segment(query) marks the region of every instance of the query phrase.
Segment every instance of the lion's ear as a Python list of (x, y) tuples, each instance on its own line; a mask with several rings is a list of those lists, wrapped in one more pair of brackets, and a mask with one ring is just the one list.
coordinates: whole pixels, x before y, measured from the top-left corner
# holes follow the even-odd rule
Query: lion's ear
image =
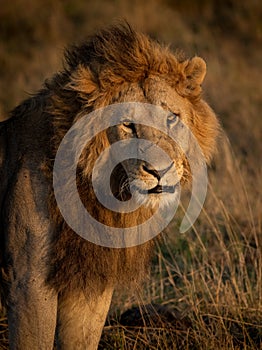
[(181, 94), (188, 97), (197, 98), (201, 93), (201, 85), (205, 77), (206, 73), (206, 63), (201, 57), (195, 57), (190, 60), (187, 60), (181, 63), (181, 70), (182, 76), (178, 84), (179, 89)]
[(206, 64), (204, 60), (202, 58), (198, 57), (195, 57), (188, 61), (188, 62), (185, 68), (185, 71), (186, 79), (190, 82), (195, 85), (201, 85), (205, 77), (206, 73)]
[(67, 84), (67, 88), (80, 92), (80, 93), (89, 94), (93, 93), (97, 88), (97, 86), (94, 80), (93, 75), (89, 68), (85, 67), (84, 67), (80, 65), (71, 75), (71, 79), (69, 83)]

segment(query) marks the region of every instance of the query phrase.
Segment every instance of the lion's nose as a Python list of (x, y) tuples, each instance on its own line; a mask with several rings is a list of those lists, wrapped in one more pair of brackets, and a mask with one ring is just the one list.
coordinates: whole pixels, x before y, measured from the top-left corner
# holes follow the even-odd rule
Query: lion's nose
[(163, 169), (158, 169), (158, 170), (153, 167), (149, 164), (148, 163), (143, 165), (143, 170), (154, 176), (159, 180), (171, 169), (174, 163), (175, 162), (171, 162), (170, 165)]

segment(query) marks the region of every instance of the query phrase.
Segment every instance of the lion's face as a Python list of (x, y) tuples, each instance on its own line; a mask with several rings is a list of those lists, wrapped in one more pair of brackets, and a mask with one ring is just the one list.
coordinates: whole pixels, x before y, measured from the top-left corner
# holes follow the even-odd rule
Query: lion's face
[[(132, 102), (137, 103), (151, 104), (166, 111), (165, 117), (161, 112), (159, 117), (165, 126), (165, 130), (158, 128), (157, 116), (153, 114), (151, 123), (143, 123), (144, 116), (134, 122), (131, 115), (124, 113), (118, 125), (111, 127), (87, 146), (87, 151), (82, 154), (79, 164), (82, 169), (82, 178), (87, 177), (91, 184), (91, 175), (95, 160), (103, 150), (118, 141), (144, 139), (161, 148), (169, 158), (156, 155), (153, 163), (140, 157), (133, 156), (120, 161), (111, 174), (110, 182), (111, 190), (115, 197), (121, 201), (126, 201), (133, 197), (138, 204), (144, 204), (148, 207), (154, 207), (157, 203), (170, 204), (177, 199), (179, 192), (179, 184), (183, 185), (191, 180), (192, 176), (187, 154), (195, 155), (197, 145), (207, 163), (211, 160), (215, 150), (216, 139), (219, 127), (215, 114), (201, 97), (201, 88), (206, 72), (206, 63), (199, 57), (195, 57), (190, 60), (179, 61), (168, 51), (163, 52), (149, 42), (143, 39), (140, 45), (145, 48), (148, 44), (149, 54), (141, 55), (140, 49), (135, 50), (135, 57), (125, 57), (124, 61), (119, 64), (111, 60), (113, 53), (109, 54), (110, 60), (99, 71), (99, 75), (95, 74), (92, 70), (81, 65), (72, 73), (71, 82), (66, 86), (79, 94), (81, 100), (86, 102), (85, 107), (92, 111), (113, 104)], [(101, 183), (107, 183), (108, 174), (101, 170), (97, 175), (101, 179)], [(149, 147), (147, 152), (153, 157), (155, 151)], [(192, 134), (197, 143), (192, 143)], [(109, 194), (107, 186), (105, 196)], [(118, 52), (115, 57), (119, 58)], [(134, 65), (133, 58), (136, 57)]]
[[(176, 200), (179, 193), (179, 184), (187, 181), (190, 177), (190, 173), (186, 159), (185, 152), (187, 149), (182, 150), (178, 144), (169, 135), (172, 130), (172, 135), (176, 135), (181, 139), (181, 130), (187, 126), (190, 128), (190, 119), (192, 116), (192, 109), (188, 100), (182, 97), (171, 87), (164, 81), (156, 77), (152, 77), (147, 80), (142, 88), (136, 85), (131, 86), (120, 102), (132, 101), (148, 103), (162, 107), (167, 112), (152, 116), (152, 126), (143, 125), (143, 115), (141, 115), (141, 123), (136, 123), (132, 122), (132, 116), (124, 115), (122, 119), (122, 123), (109, 129), (107, 133), (110, 144), (119, 141), (134, 139), (145, 139), (151, 142), (152, 146), (146, 147), (145, 153), (154, 158), (155, 155), (155, 166), (144, 160), (136, 158), (128, 159), (120, 163), (115, 169), (111, 177), (111, 183), (112, 191), (118, 199), (124, 201), (129, 199), (132, 195), (139, 204), (143, 204), (147, 206), (153, 206), (157, 204), (161, 201), (161, 205), (170, 204)], [(166, 126), (166, 132), (163, 132), (153, 125), (157, 117), (165, 119), (160, 121)], [(162, 150), (169, 156), (166, 158), (154, 153), (154, 144)], [(187, 138), (187, 133), (184, 132), (183, 138)]]

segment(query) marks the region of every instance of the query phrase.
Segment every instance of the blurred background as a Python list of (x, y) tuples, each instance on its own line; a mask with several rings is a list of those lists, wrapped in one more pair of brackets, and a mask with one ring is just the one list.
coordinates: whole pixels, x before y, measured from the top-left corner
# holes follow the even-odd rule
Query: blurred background
[[(62, 67), (63, 50), (68, 44), (81, 42), (98, 29), (124, 18), (137, 29), (147, 33), (159, 41), (170, 45), (172, 49), (182, 51), (188, 56), (200, 55), (207, 61), (207, 75), (204, 85), (204, 96), (217, 114), (225, 132), (218, 145), (218, 153), (210, 170), (210, 186), (205, 208), (194, 228), (184, 235), (173, 235), (178, 230), (175, 222), (169, 230), (169, 238), (158, 248), (152, 271), (152, 275), (140, 297), (144, 304), (153, 302), (171, 307), (187, 317), (190, 322), (184, 340), (185, 348), (196, 349), (192, 344), (200, 344), (198, 349), (261, 349), (262, 335), (262, 283), (261, 232), (262, 206), (261, 202), (262, 182), (262, 112), (262, 0), (111, 0), (90, 1), (86, 0), (0, 0), (0, 119), (7, 119), (9, 111), (25, 98), (40, 89), (44, 80)], [(131, 298), (115, 299), (112, 308), (120, 313), (131, 307), (137, 301)], [(162, 337), (160, 349), (176, 349), (176, 339), (171, 345)], [(128, 345), (122, 349), (129, 349), (127, 337), (121, 333), (121, 341)], [(158, 348), (150, 343), (151, 336), (148, 332), (149, 345), (145, 349)], [(104, 349), (111, 349), (109, 344)], [(130, 349), (134, 348), (131, 341)], [(179, 349), (183, 348), (180, 341)]]

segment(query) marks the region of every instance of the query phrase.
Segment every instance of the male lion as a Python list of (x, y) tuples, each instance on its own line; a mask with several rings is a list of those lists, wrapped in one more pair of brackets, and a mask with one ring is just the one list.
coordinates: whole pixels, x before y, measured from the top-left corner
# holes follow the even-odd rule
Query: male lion
[[(202, 150), (205, 160), (209, 162), (214, 152), (216, 138), (219, 127), (215, 115), (201, 97), (201, 85), (206, 72), (206, 65), (200, 57), (183, 60), (144, 35), (136, 32), (126, 24), (122, 24), (102, 31), (80, 46), (74, 46), (66, 52), (66, 65), (63, 71), (53, 76), (39, 93), (25, 101), (12, 112), (11, 118), (0, 127), (0, 170), (1, 178), (0, 193), (2, 257), (2, 273), (10, 333), (10, 349), (52, 349), (56, 331), (58, 347), (62, 349), (93, 349), (97, 348), (114, 289), (118, 285), (137, 284), (146, 274), (153, 246), (152, 239), (142, 245), (120, 249), (97, 245), (83, 238), (72, 230), (61, 214), (55, 199), (52, 181), (52, 171), (57, 150), (67, 131), (83, 116), (101, 107), (124, 102), (147, 103), (161, 107), (168, 112), (167, 125), (176, 124), (179, 120), (191, 130)], [(185, 155), (174, 141), (166, 134), (156, 128), (132, 122), (132, 116), (125, 115), (122, 122), (94, 136), (86, 145), (80, 155), (76, 173), (79, 196), (86, 209), (95, 219), (108, 226), (122, 228), (135, 226), (147, 220), (153, 212), (162, 198), (168, 207), (176, 193), (176, 186), (179, 180), (183, 184), (191, 180), (190, 167)], [(115, 197), (124, 204), (132, 195), (141, 202), (146, 194), (147, 203), (130, 213), (117, 212), (107, 208), (96, 198), (92, 185), (92, 170), (100, 154), (117, 140), (148, 139), (169, 154), (170, 162), (160, 159), (156, 168), (142, 159), (130, 159), (119, 163), (111, 175), (111, 187)], [(67, 179), (65, 173), (60, 180)], [(136, 185), (131, 192), (131, 184)]]

